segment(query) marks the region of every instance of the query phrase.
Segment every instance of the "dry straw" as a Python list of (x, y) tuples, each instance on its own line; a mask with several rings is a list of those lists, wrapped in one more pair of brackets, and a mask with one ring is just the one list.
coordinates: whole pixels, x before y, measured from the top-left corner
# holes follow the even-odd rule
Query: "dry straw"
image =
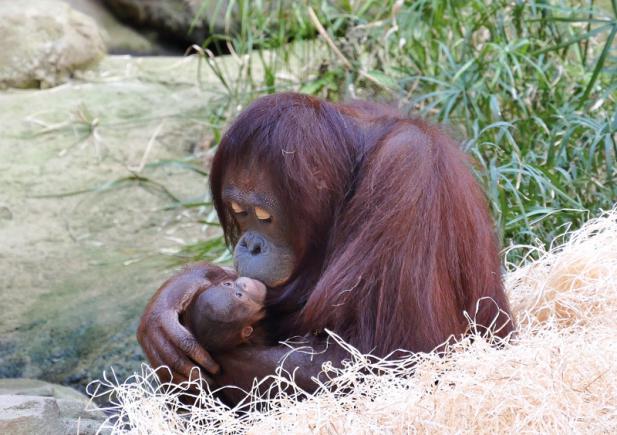
[[(169, 385), (161, 385), (152, 371), (144, 365), (141, 373), (123, 382), (107, 377), (91, 384), (89, 389), (99, 395), (112, 393), (115, 415), (101, 428), (118, 433), (225, 433), (280, 434), (325, 433), (353, 434), (376, 433), (538, 433), (617, 433), (617, 213), (616, 209), (559, 239), (567, 241), (539, 254), (539, 259), (520, 267), (511, 267), (506, 277), (506, 284), (519, 328), (515, 339), (500, 348), (473, 334), (449, 346), (445, 354), (410, 354), (389, 361), (361, 354), (332, 335), (333, 339), (349, 350), (349, 362), (340, 370), (324, 365), (325, 381), (315, 394), (305, 394), (291, 381), (288, 373), (279, 372), (273, 379), (272, 389), (260, 396), (254, 389), (243, 404), (241, 413), (218, 402), (206, 388), (195, 394), (198, 404), (186, 407), (179, 400), (180, 390)], [(305, 395), (304, 400), (296, 400), (299, 394)]]

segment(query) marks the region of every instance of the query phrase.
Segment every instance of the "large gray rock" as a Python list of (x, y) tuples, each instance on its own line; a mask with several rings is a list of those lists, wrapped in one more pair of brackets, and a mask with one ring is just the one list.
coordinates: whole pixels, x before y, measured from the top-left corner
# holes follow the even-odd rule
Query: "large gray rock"
[[(186, 42), (202, 44), (212, 28), (215, 33), (225, 33), (225, 16), (229, 2), (224, 0), (103, 0), (109, 9), (120, 18), (138, 27), (151, 28), (166, 36), (170, 36)], [(229, 30), (233, 30), (236, 21), (232, 18)]]
[(105, 45), (101, 34), (95, 22), (89, 17), (74, 10), (64, 3), (47, 0), (31, 0), (23, 2), (15, 2), (11, 0), (0, 0), (0, 88), (15, 87), (19, 88), (50, 87), (66, 81), (75, 71), (89, 67), (105, 55)]
[(63, 427), (60, 417), (60, 410), (55, 400), (51, 398), (17, 395), (0, 395), (0, 432), (8, 434), (58, 434), (63, 432)]
[(18, 378), (5, 378), (0, 380), (0, 396), (7, 395), (12, 395), (16, 394), (21, 395), (35, 396), (52, 397), (58, 399), (79, 401), (88, 400), (83, 394), (69, 387), (51, 383), (36, 379)]
[(121, 22), (102, 4), (101, 0), (61, 0), (67, 3), (76, 10), (85, 14), (94, 19), (99, 27), (102, 31), (104, 40), (109, 53), (118, 54), (144, 54), (149, 55), (156, 54), (160, 51), (154, 43), (131, 27)]
[(30, 435), (45, 434), (95, 434), (106, 417), (103, 413), (95, 408), (86, 397), (76, 391), (66, 387), (32, 379), (0, 379), (0, 434), (26, 434)]

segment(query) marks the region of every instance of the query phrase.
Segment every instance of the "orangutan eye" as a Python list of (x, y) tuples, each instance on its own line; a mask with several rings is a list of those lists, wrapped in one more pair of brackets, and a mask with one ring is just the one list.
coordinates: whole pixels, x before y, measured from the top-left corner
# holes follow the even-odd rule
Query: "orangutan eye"
[(230, 204), (231, 210), (232, 208), (233, 213), (244, 216), (247, 214), (246, 210), (240, 206), (237, 202), (233, 201), (231, 201)]
[(267, 222), (267, 223), (272, 222), (272, 217), (270, 213), (269, 213), (265, 210), (259, 207), (255, 207), (255, 213), (257, 217), (260, 221)]

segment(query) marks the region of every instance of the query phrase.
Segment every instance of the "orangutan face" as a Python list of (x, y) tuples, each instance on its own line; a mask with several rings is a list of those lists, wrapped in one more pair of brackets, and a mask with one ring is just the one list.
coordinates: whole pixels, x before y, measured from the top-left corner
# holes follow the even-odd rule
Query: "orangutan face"
[(243, 170), (226, 176), (223, 186), (223, 200), (237, 224), (240, 231), (240, 237), (234, 249), (234, 264), (238, 275), (256, 279), (271, 287), (277, 287), (288, 281), (293, 274), (298, 258), (293, 249), (291, 227), (288, 216), (284, 211), (284, 206), (274, 197), (270, 181), (266, 175), (258, 172)]

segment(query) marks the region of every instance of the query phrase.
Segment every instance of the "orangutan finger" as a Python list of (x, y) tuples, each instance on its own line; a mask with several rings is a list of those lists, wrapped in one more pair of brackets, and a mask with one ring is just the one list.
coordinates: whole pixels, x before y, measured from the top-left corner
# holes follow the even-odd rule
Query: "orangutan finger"
[(151, 352), (156, 352), (157, 362), (159, 365), (168, 367), (168, 368), (174, 376), (180, 375), (182, 378), (187, 379), (191, 371), (196, 364), (186, 356), (181, 353), (178, 349), (174, 347), (173, 343), (169, 341), (163, 333), (161, 333), (153, 337)]
[(200, 345), (192, 334), (178, 322), (163, 322), (163, 331), (172, 344), (197, 363), (208, 372), (212, 374), (216, 374), (220, 371), (220, 367), (213, 359), (207, 351)]
[(218, 363), (214, 360), (208, 352), (195, 341), (195, 345), (191, 348), (187, 349), (187, 353), (191, 359), (196, 362), (208, 373), (214, 375), (220, 373), (220, 367)]
[(148, 353), (148, 358), (151, 367), (155, 373), (161, 383), (166, 383), (171, 381), (172, 372), (169, 368), (161, 358), (157, 351), (152, 348)]
[(186, 388), (190, 389), (194, 389), (194, 387), (193, 383), (189, 379), (182, 375), (178, 373), (172, 373), (172, 380), (175, 385), (184, 384)]
[(164, 355), (162, 356), (157, 353), (156, 357), (158, 362), (158, 368), (156, 369), (157, 375), (162, 383), (173, 383), (177, 385), (184, 382), (188, 382), (188, 379), (181, 373), (177, 371), (167, 362), (169, 357), (170, 356)]
[(147, 359), (151, 367), (155, 368), (161, 365), (162, 362), (152, 342), (149, 341), (147, 342), (140, 343), (140, 344)]
[(174, 349), (169, 347), (167, 347), (160, 350), (162, 359), (166, 361), (174, 376), (178, 375), (182, 376), (186, 380), (190, 379), (191, 374), (196, 366), (196, 363), (192, 361), (186, 356)]
[(205, 371), (198, 367), (196, 367), (197, 370), (194, 369), (190, 374), (190, 380), (194, 382), (199, 382), (202, 388), (205, 388), (206, 385), (214, 385), (214, 381), (212, 377), (208, 375)]

